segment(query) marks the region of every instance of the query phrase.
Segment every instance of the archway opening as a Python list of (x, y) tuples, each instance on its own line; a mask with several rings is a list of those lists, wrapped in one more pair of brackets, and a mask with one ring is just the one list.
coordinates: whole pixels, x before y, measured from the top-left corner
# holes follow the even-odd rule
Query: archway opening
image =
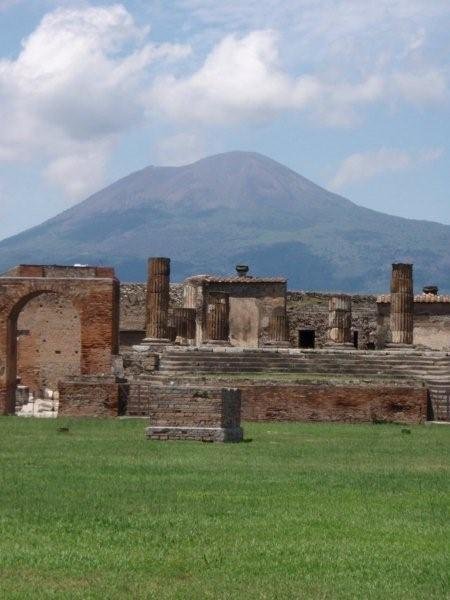
[(52, 292), (43, 292), (28, 299), (22, 306), (15, 319), (15, 330), (12, 341), (15, 346), (12, 353), (12, 358), (16, 365), (15, 374), (16, 378), (15, 413), (22, 416), (56, 416), (58, 407), (58, 381), (67, 376), (75, 376), (80, 374), (81, 366), (81, 330), (80, 317), (71, 300), (63, 295)]
[(302, 329), (298, 331), (298, 344), (299, 348), (310, 349), (315, 349), (316, 334), (315, 330), (311, 329)]

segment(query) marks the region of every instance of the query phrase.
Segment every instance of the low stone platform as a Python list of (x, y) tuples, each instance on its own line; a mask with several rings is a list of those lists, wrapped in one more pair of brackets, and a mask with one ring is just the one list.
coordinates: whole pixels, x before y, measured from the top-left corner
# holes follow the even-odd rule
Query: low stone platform
[(151, 426), (146, 429), (146, 435), (149, 439), (158, 440), (186, 440), (208, 442), (241, 442), (243, 439), (243, 431), (241, 427), (229, 428), (215, 427), (153, 427)]
[(180, 386), (168, 385), (162, 386), (134, 382), (130, 383), (130, 395), (139, 394), (146, 404), (151, 425), (146, 430), (146, 434), (150, 439), (165, 440), (190, 440), (220, 442), (238, 442), (243, 440), (243, 433), (240, 426), (241, 414), (241, 398), (239, 389), (204, 386)]

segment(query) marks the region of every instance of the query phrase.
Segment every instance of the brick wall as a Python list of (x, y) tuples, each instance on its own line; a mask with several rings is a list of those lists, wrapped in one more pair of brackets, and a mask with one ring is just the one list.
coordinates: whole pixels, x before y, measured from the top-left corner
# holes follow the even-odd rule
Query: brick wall
[(120, 387), (115, 378), (109, 377), (93, 377), (86, 376), (78, 378), (68, 378), (59, 382), (58, 388), (60, 393), (58, 416), (85, 417), (113, 417), (119, 415), (120, 401)]
[[(157, 440), (189, 440), (217, 442), (224, 442), (228, 441), (237, 442), (242, 441), (243, 433), (240, 426), (241, 412), (240, 390), (227, 388), (172, 386), (153, 386), (147, 385), (147, 391), (148, 413), (150, 418), (150, 425), (146, 430), (146, 434), (149, 438)], [(135, 382), (130, 384), (129, 400), (136, 402), (134, 395), (138, 393), (142, 399), (143, 385)]]
[[(16, 353), (17, 321), (21, 312), (29, 302), (44, 295), (51, 294), (65, 298), (71, 302), (80, 319), (81, 337), (80, 368), (81, 373), (87, 375), (102, 375), (111, 373), (112, 356), (118, 353), (118, 311), (116, 307), (119, 289), (117, 280), (105, 278), (97, 278), (5, 277), (1, 276), (0, 281), (0, 413), (10, 413), (14, 412), (17, 369)], [(43, 325), (52, 327), (51, 318), (49, 323)]]
[(142, 382), (131, 382), (129, 388), (128, 403), (134, 403), (146, 401), (148, 405), (148, 415), (153, 426), (167, 426), (178, 427), (182, 426), (199, 427), (220, 427), (231, 428), (240, 426), (240, 396), (238, 390), (225, 388), (196, 386), (197, 387), (175, 386), (159, 386)]
[(373, 386), (282, 385), (253, 385), (240, 387), (242, 402), (242, 419), (252, 421), (304, 421), (359, 422), (378, 422), (421, 423), (427, 418), (427, 390), (421, 387)]
[(80, 374), (81, 343), (81, 335), (80, 318), (71, 301), (61, 295), (47, 293), (31, 299), (24, 307), (19, 315), (17, 325), (17, 374), (21, 379), (22, 384), (28, 386), (35, 396), (45, 387), (56, 390), (59, 379), (65, 376)]

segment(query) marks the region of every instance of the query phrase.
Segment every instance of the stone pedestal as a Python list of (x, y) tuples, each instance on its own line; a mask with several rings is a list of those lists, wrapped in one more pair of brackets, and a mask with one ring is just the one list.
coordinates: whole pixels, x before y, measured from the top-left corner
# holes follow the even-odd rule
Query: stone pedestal
[(333, 296), (329, 299), (329, 338), (326, 346), (331, 347), (353, 349), (352, 338), (351, 334), (352, 316), (351, 297), (347, 295), (341, 294)]
[(412, 264), (392, 264), (392, 269), (390, 305), (390, 325), (392, 341), (387, 347), (394, 348), (400, 348), (411, 347), (413, 340), (413, 320), (414, 306), (413, 283), (413, 275)]
[(209, 344), (225, 345), (229, 344), (229, 297), (225, 294), (211, 294), (208, 300), (206, 320), (206, 337)]
[(168, 327), (169, 296), (170, 290), (170, 259), (162, 257), (149, 258), (148, 265), (146, 327), (146, 337), (143, 343), (152, 344), (156, 343), (159, 344), (170, 343)]
[(27, 404), (29, 400), (30, 392), (29, 387), (24, 385), (18, 385), (16, 389), (15, 399), (16, 403), (16, 411), (21, 408), (24, 404)]
[(240, 426), (241, 412), (241, 398), (239, 389), (224, 388), (177, 386), (153, 386), (149, 394), (149, 408), (150, 426), (146, 430), (147, 437), (154, 440), (189, 440), (215, 442), (238, 442), (243, 440), (243, 432)]

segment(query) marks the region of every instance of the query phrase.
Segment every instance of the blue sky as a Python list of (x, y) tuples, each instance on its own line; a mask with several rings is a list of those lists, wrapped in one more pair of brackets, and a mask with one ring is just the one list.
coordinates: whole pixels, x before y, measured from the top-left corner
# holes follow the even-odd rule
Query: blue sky
[(43, 0), (0, 0), (0, 239), (43, 221), (124, 175), (150, 164), (173, 165), (185, 164), (214, 153), (237, 149), (258, 151), (280, 161), (310, 179), (365, 206), (404, 217), (433, 220), (450, 224), (450, 2), (446, 0), (257, 0), (218, 2), (211, 0), (131, 0), (120, 3)]

